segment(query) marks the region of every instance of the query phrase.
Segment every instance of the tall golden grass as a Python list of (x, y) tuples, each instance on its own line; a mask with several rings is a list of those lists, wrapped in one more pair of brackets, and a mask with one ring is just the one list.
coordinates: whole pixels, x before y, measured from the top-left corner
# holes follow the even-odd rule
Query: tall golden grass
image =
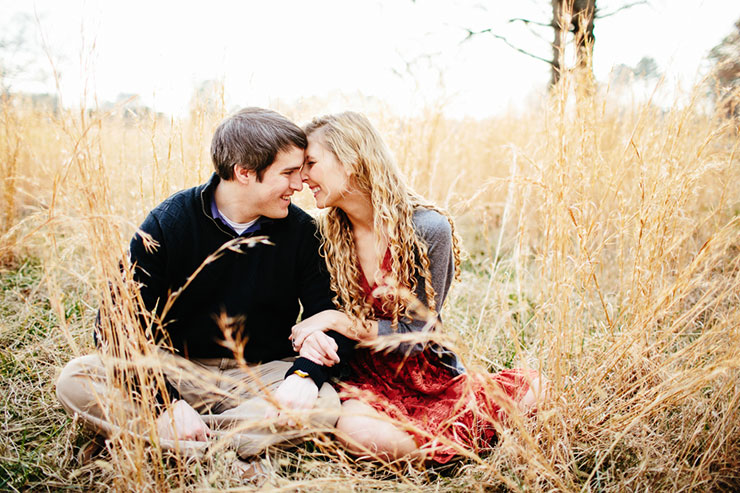
[[(551, 381), (550, 395), (534, 416), (514, 416), (501, 428), (498, 446), (487, 455), (467, 457), (449, 477), (399, 465), (355, 462), (324, 435), (297, 449), (272, 451), (272, 488), (280, 491), (417, 490), (462, 491), (515, 490), (539, 491), (734, 490), (740, 487), (740, 174), (737, 153), (740, 141), (731, 124), (701, 111), (698, 104), (663, 110), (649, 103), (625, 108), (603, 91), (576, 98), (569, 89), (574, 80), (567, 74), (542, 107), (525, 114), (478, 120), (452, 120), (436, 109), (415, 117), (398, 117), (387, 111), (367, 110), (386, 138), (416, 190), (452, 210), (470, 255), (444, 309), (444, 334), (470, 368), (538, 367)], [(104, 329), (117, 336), (112, 356), (146, 358), (147, 341), (128, 336), (139, 306), (118, 266), (131, 236), (148, 210), (175, 191), (204, 182), (212, 170), (207, 150), (212, 131), (226, 112), (222, 97), (196, 104), (187, 118), (39, 107), (20, 97), (8, 96), (2, 100), (2, 216), (0, 242), (3, 326), (0, 335), (3, 406), (0, 485), (10, 490), (58, 488), (140, 491), (240, 489), (227, 470), (227, 452), (198, 461), (179, 459), (147, 444), (157, 436), (152, 415), (143, 414), (144, 436), (113, 434), (100, 461), (80, 466), (74, 459), (75, 448), (86, 436), (53, 398), (54, 377), (70, 358), (92, 351), (92, 322), (99, 305), (112, 313)], [(300, 123), (314, 117), (302, 106), (277, 108)], [(308, 194), (300, 194), (296, 201), (309, 209), (313, 204)], [(152, 395), (145, 392), (141, 404), (152, 409)]]

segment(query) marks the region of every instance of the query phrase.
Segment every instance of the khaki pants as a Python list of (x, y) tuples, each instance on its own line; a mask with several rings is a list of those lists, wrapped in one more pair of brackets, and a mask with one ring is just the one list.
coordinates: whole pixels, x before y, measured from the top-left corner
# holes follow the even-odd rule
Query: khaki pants
[[(169, 362), (162, 366), (165, 377), (180, 393), (180, 397), (194, 408), (213, 432), (211, 442), (160, 440), (160, 445), (165, 449), (200, 458), (215, 443), (233, 447), (242, 458), (258, 454), (271, 445), (299, 441), (318, 431), (331, 432), (337, 421), (341, 406), (337, 393), (329, 383), (323, 384), (314, 408), (297, 417), (298, 425), (291, 427), (278, 427), (264, 418), (266, 412), (272, 405), (266, 398), (268, 392), (274, 392), (283, 380), (286, 372), (293, 363), (289, 359), (241, 368), (234, 359), (224, 358), (190, 360), (161, 351), (160, 356)], [(105, 437), (120, 432), (144, 435), (148, 433), (142, 423), (142, 413), (137, 411), (130, 398), (108, 383), (109, 371), (96, 353), (74, 359), (65, 366), (58, 380), (56, 391), (59, 401), (70, 414), (77, 415), (85, 425)]]

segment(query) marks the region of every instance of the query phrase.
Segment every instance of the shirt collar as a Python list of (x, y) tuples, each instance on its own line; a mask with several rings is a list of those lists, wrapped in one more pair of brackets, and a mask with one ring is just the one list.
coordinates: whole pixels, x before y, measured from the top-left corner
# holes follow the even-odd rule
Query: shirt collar
[[(208, 184), (208, 189), (209, 187), (211, 192), (207, 196), (207, 200), (210, 200), (210, 212), (213, 219), (220, 221), (224, 226), (235, 233), (236, 233), (233, 229), (224, 219), (215, 202), (215, 194), (212, 192), (220, 180), (215, 172)], [(265, 226), (273, 222), (273, 219), (264, 216), (260, 216), (257, 221), (239, 235), (242, 236), (254, 233), (261, 230)]]

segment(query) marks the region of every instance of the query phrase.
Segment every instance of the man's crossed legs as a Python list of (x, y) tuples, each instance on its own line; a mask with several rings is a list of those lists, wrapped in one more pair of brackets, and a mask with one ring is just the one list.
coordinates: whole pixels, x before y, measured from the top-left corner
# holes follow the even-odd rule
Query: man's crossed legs
[[(275, 420), (265, 418), (275, 414), (273, 405), (267, 396), (278, 389), (292, 363), (289, 359), (242, 367), (233, 358), (191, 359), (160, 353), (160, 357), (166, 362), (162, 366), (166, 380), (179, 392), (181, 398), (197, 412), (210, 430), (210, 438), (204, 441), (160, 439), (161, 448), (194, 457), (201, 457), (213, 445), (232, 448), (244, 459), (260, 453), (270, 446), (287, 442), (296, 442), (322, 430), (331, 432), (336, 424), (341, 407), (338, 395), (330, 383), (324, 383), (313, 408), (290, 420), (297, 422), (296, 426), (276, 425)], [(108, 436), (120, 431), (146, 435), (142, 414), (136, 410), (132, 400), (108, 383), (108, 371), (97, 353), (73, 359), (63, 370), (57, 382), (57, 395), (64, 408), (72, 415), (78, 415), (82, 422), (98, 434)]]

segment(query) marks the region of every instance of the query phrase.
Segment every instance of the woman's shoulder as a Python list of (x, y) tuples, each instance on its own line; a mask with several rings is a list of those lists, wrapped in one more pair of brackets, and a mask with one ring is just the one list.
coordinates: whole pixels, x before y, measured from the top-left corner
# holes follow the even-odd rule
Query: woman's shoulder
[(418, 235), (428, 242), (431, 241), (438, 241), (447, 238), (451, 238), (452, 232), (448, 218), (444, 215), (434, 210), (425, 208), (417, 208), (413, 214), (414, 229)]

